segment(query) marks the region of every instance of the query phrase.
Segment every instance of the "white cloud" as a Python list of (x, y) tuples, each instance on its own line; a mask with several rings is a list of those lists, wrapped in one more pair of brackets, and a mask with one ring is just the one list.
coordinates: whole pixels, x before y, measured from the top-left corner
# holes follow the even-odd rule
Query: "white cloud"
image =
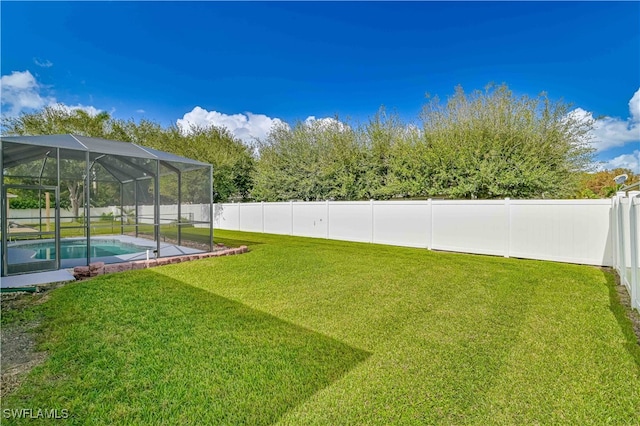
[(317, 124), (321, 129), (329, 128), (335, 126), (337, 126), (340, 131), (344, 131), (349, 129), (350, 127), (344, 123), (340, 121), (333, 118), (327, 117), (322, 118), (318, 119), (314, 116), (308, 116), (303, 123), (308, 126), (312, 126)]
[(84, 110), (93, 117), (103, 111), (95, 107), (80, 104), (74, 105), (66, 105), (57, 101), (55, 97), (49, 96), (46, 92), (46, 88), (40, 83), (36, 79), (28, 70), (21, 72), (15, 71), (8, 75), (4, 75), (0, 77), (0, 94), (2, 110), (3, 115), (13, 117), (18, 115), (23, 112), (29, 112), (40, 109), (46, 106), (55, 106), (69, 111), (80, 110)]
[(635, 174), (640, 174), (640, 150), (635, 150), (630, 154), (624, 154), (616, 157), (602, 164), (602, 168), (606, 169), (610, 169), (623, 168), (629, 169)]
[(89, 114), (89, 115), (93, 117), (104, 111), (91, 106), (87, 106), (79, 104), (78, 105), (70, 106), (63, 104), (57, 104), (56, 107), (69, 111), (82, 110)]
[(635, 123), (640, 123), (640, 87), (635, 93), (629, 102), (629, 108), (631, 116), (632, 121)]
[(227, 129), (235, 136), (246, 143), (250, 143), (257, 139), (265, 139), (273, 126), (279, 124), (283, 124), (283, 121), (277, 118), (271, 118), (265, 115), (248, 112), (244, 114), (237, 114), (229, 115), (215, 111), (208, 111), (198, 106), (196, 106), (193, 110), (185, 114), (182, 118), (177, 120), (177, 124), (183, 132), (188, 133), (192, 126), (201, 127), (208, 127), (212, 126), (223, 127)]
[(309, 116), (305, 119), (304, 123), (308, 125), (312, 125), (315, 123), (323, 124), (326, 125), (330, 125), (334, 123), (338, 123), (338, 121), (332, 118), (327, 117), (318, 119), (314, 116)]
[(144, 114), (145, 112), (145, 110), (143, 109), (139, 109), (135, 111), (137, 112), (135, 113)]
[(9, 75), (3, 75), (0, 79), (0, 90), (1, 104), (7, 115), (12, 116), (17, 115), (24, 110), (41, 108), (50, 103), (55, 102), (54, 98), (41, 95), (42, 87), (28, 70), (23, 72), (14, 71)]
[(573, 110), (570, 114), (576, 118), (588, 120), (593, 120), (594, 124), (592, 132), (592, 145), (600, 152), (615, 147), (619, 147), (631, 142), (640, 142), (640, 89), (637, 90), (629, 102), (629, 110), (630, 116), (625, 120), (613, 117), (607, 117), (596, 119), (595, 120), (592, 113), (580, 108)]
[[(215, 111), (208, 111), (198, 106), (196, 106), (193, 110), (185, 114), (182, 118), (177, 120), (177, 124), (183, 133), (188, 133), (192, 127), (208, 127), (213, 126), (226, 128), (236, 137), (249, 145), (257, 139), (263, 140), (267, 137), (274, 125), (283, 125), (289, 128), (289, 124), (278, 118), (274, 118), (261, 114), (256, 114), (249, 112), (242, 114), (237, 114), (229, 115)], [(320, 118), (313, 116), (309, 116), (304, 120), (304, 124), (310, 126), (317, 125), (322, 128), (332, 126), (337, 126), (342, 131), (349, 129), (348, 125), (330, 117)]]
[(49, 67), (53, 66), (53, 63), (51, 61), (44, 59), (46, 60), (44, 60), (37, 58), (33, 58), (34, 63), (38, 66), (45, 68), (49, 68)]

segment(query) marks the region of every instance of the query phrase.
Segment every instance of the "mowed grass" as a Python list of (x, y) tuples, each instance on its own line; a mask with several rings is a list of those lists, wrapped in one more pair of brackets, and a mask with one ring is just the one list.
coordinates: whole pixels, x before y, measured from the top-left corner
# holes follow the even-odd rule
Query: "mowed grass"
[(616, 295), (614, 275), (593, 267), (537, 261), (434, 252), (416, 249), (216, 230), (216, 241), (232, 245), (248, 244), (251, 251), (244, 255), (210, 259), (112, 275), (69, 285), (51, 292), (50, 300), (38, 307), (43, 318), (38, 337), (41, 349), (49, 351), (49, 360), (32, 371), (20, 389), (2, 401), (2, 408), (67, 408), (75, 424), (610, 424), (638, 424), (640, 420), (640, 347)]

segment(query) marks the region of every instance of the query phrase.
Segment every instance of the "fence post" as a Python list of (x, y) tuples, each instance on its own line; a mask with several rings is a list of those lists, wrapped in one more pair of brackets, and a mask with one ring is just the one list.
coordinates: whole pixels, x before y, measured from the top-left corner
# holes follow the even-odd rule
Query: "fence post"
[(612, 250), (612, 262), (614, 270), (616, 269), (618, 254), (617, 242), (617, 238), (616, 234), (617, 232), (617, 220), (616, 197), (611, 197), (611, 206), (609, 223), (610, 235), (610, 239)]
[(430, 215), (429, 220), (429, 227), (428, 225), (429, 233), (427, 243), (427, 248), (432, 251), (433, 233), (433, 226), (434, 222), (433, 209), (433, 201), (430, 197), (427, 201), (428, 201)]
[(261, 215), (262, 229), (262, 233), (265, 233), (265, 205), (264, 201), (261, 201)]
[(618, 261), (617, 268), (619, 276), (624, 286), (626, 279), (626, 264), (625, 241), (624, 215), (622, 200), (627, 194), (623, 192), (616, 192), (617, 204), (617, 220), (618, 226), (617, 230), (618, 246)]
[(629, 198), (630, 244), (630, 255), (631, 281), (630, 285), (631, 289), (630, 293), (631, 299), (631, 307), (640, 311), (640, 306), (639, 302), (640, 296), (638, 293), (640, 290), (640, 286), (638, 274), (638, 254), (639, 246), (637, 224), (638, 221), (637, 208), (639, 204), (634, 203), (635, 199), (640, 201), (640, 191), (633, 191), (628, 194)]
[(375, 234), (374, 227), (375, 229), (374, 214), (374, 200), (370, 198), (371, 223), (370, 243), (371, 242), (372, 244), (374, 241)]
[(506, 222), (505, 243), (505, 252), (504, 257), (509, 259), (510, 255), (510, 247), (511, 225), (511, 210), (510, 199), (511, 198), (507, 197), (504, 199), (505, 203)]
[(329, 239), (330, 237), (330, 228), (329, 230), (330, 222), (330, 209), (329, 200), (327, 200), (325, 201), (326, 205), (326, 239)]
[(619, 275), (620, 267), (621, 248), (620, 243), (620, 218), (619, 211), (620, 207), (619, 196), (612, 196), (612, 218), (613, 226), (611, 227), (612, 231), (613, 244), (614, 254), (614, 269)]
[(290, 235), (294, 236), (294, 225), (293, 200), (290, 200), (290, 231)]

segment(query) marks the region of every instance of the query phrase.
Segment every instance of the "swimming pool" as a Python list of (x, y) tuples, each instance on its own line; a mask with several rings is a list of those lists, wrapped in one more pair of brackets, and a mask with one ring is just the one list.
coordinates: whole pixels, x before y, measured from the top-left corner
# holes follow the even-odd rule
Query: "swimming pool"
[[(91, 239), (91, 258), (98, 257), (112, 256), (145, 252), (148, 248), (116, 240), (95, 240)], [(87, 246), (85, 240), (65, 240), (60, 242), (60, 259), (81, 259), (87, 257)], [(53, 241), (19, 246), (22, 249), (34, 250), (35, 254), (31, 257), (34, 259), (47, 260), (56, 258), (56, 249)]]

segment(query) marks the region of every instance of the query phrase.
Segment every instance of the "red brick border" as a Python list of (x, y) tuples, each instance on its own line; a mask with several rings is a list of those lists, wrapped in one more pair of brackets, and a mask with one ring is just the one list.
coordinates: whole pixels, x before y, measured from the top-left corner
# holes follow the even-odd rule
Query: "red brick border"
[(237, 248), (229, 248), (212, 252), (200, 253), (188, 255), (184, 255), (154, 259), (120, 263), (108, 264), (104, 264), (104, 262), (98, 262), (92, 263), (88, 266), (80, 266), (74, 267), (73, 272), (74, 277), (78, 280), (105, 274), (125, 271), (151, 268), (152, 267), (178, 263), (207, 258), (234, 255), (248, 252), (248, 247), (243, 245)]

